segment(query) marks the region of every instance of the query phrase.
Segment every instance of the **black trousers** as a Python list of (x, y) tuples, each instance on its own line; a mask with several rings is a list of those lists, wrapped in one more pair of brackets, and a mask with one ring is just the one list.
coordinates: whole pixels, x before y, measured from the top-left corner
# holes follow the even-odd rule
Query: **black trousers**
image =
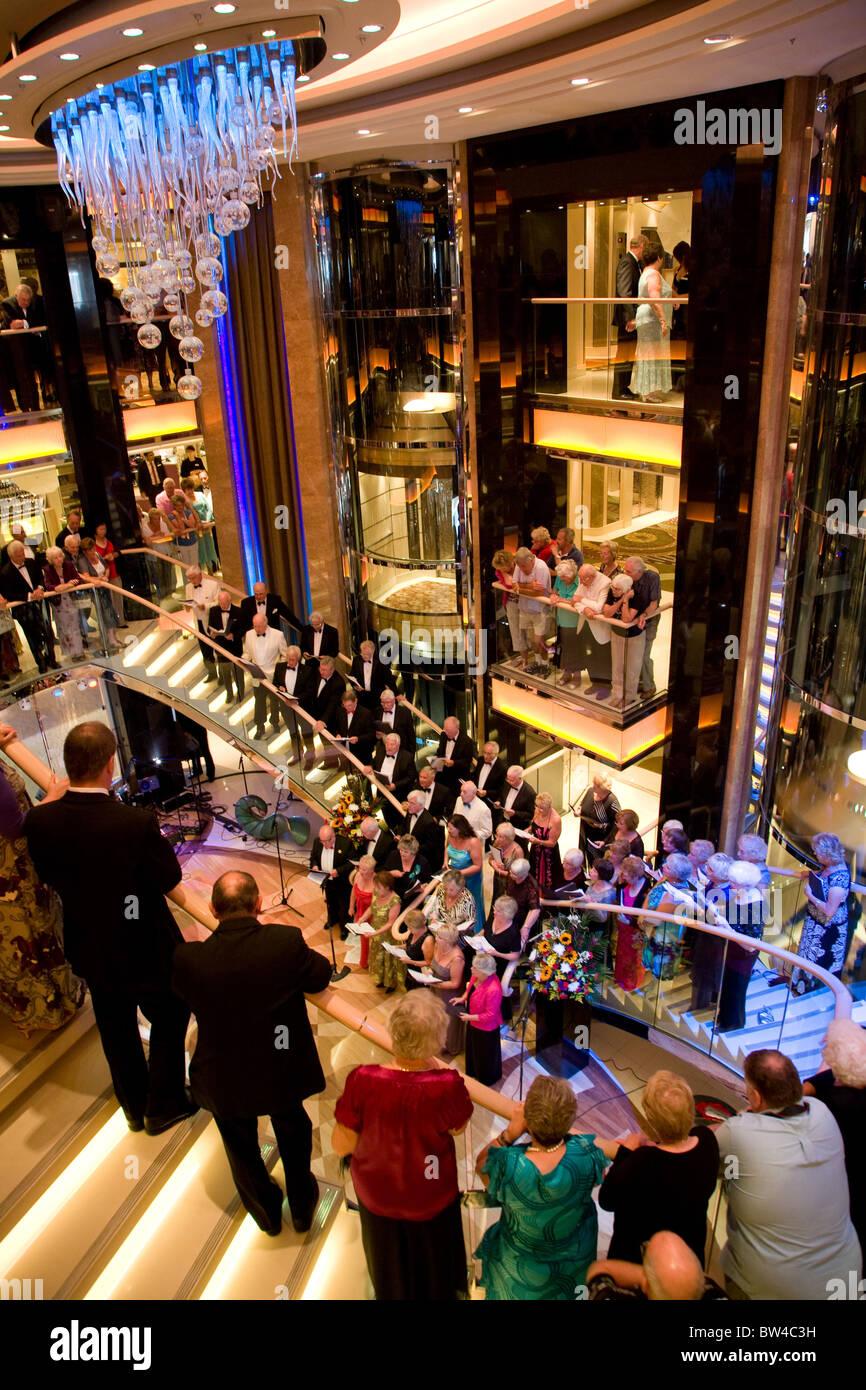
[[(214, 1119), (222, 1138), (235, 1183), (244, 1206), (262, 1229), (275, 1226), (279, 1222), (283, 1197), (282, 1189), (268, 1174), (259, 1146), (257, 1117), (232, 1117), (214, 1114)], [(309, 1211), (313, 1201), (311, 1176), (312, 1125), (301, 1101), (270, 1118), (283, 1164), (288, 1202), (294, 1218), (303, 1218)]]
[(231, 662), (217, 659), (217, 669), (220, 682), (225, 692), (228, 703), (233, 700), (233, 684), (236, 691), (236, 697), (239, 702), (243, 700), (245, 693), (245, 674), (242, 668)]
[(259, 683), (253, 688), (254, 700), (254, 712), (255, 728), (263, 729), (269, 715), (274, 729), (279, 730), (281, 703), (263, 684)]
[[(216, 667), (217, 655), (214, 649), (206, 643), (201, 641), (198, 643), (203, 661), (207, 669), (209, 674), (216, 674)], [(201, 620), (197, 620), (197, 627), (199, 632), (207, 636), (206, 625)]]
[(468, 1297), (466, 1256), (461, 1218), (460, 1197), (456, 1197), (444, 1210), (428, 1220), (415, 1221), (386, 1217), (372, 1213), (359, 1201), (362, 1241), (369, 1271), (378, 1301), (450, 1301)]
[(347, 918), (351, 891), (347, 877), (341, 873), (334, 879), (326, 879), (322, 885), (326, 905), (328, 925), (343, 927)]
[(729, 942), (727, 950), (727, 958), (720, 995), (717, 1027), (722, 1030), (741, 1029), (745, 1026), (746, 1014), (746, 995), (751, 974), (758, 957), (757, 952), (752, 952)]
[[(190, 1015), (190, 1009), (169, 990), (119, 988), (103, 985), (89, 987), (96, 1021), (118, 1102), (130, 1118), (140, 1120), (146, 1117), (166, 1117), (186, 1108), (184, 1042)], [(150, 1023), (149, 1061), (145, 1056), (138, 1028), (137, 1007)]]
[(40, 671), (46, 670), (55, 663), (55, 651), (53, 637), (39, 610), (38, 605), (30, 605), (26, 608), (15, 608), (13, 613), (24, 635), (33, 656)]

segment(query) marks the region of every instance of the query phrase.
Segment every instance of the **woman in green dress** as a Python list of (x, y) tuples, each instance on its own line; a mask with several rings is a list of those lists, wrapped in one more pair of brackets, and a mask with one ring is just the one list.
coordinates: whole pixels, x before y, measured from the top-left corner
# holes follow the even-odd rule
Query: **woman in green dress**
[[(571, 1132), (577, 1111), (577, 1100), (566, 1079), (544, 1076), (533, 1081), (522, 1107), (518, 1102), (508, 1127), (480, 1152), (475, 1167), (487, 1191), (485, 1205), (501, 1207), (501, 1219), (487, 1230), (474, 1255), (482, 1262), (481, 1284), (488, 1300), (573, 1301), (590, 1265), (596, 1257), (598, 1226), (592, 1190), (600, 1181), (608, 1159), (596, 1137)], [(530, 1144), (515, 1143), (527, 1131)]]
[(191, 507), (204, 525), (198, 537), (198, 563), (204, 573), (217, 573), (218, 565), (212, 526), (208, 524), (214, 521), (212, 506), (201, 491), (197, 491), (192, 483), (184, 483), (183, 490), (187, 505)]
[(400, 944), (395, 940), (391, 929), (401, 910), (400, 898), (393, 888), (393, 875), (383, 871), (375, 874), (373, 881), (373, 896), (368, 920), (376, 932), (369, 939), (369, 950), (368, 967), (370, 976), (378, 987), (384, 987), (389, 993), (403, 981), (405, 970), (402, 964), (383, 947), (385, 943), (396, 946)]

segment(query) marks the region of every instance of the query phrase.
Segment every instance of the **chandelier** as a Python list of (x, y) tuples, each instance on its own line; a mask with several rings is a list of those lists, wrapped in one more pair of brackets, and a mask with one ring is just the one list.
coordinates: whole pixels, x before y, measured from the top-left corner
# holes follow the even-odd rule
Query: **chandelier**
[(154, 315), (170, 314), (169, 328), (188, 367), (176, 386), (182, 399), (196, 399), (203, 388), (192, 367), (203, 355), (204, 345), (198, 332), (226, 313), (229, 301), (219, 287), (223, 276), (221, 239), (248, 226), (251, 206), (261, 206), (264, 179), (278, 179), (275, 125), (281, 128), (283, 151), (290, 161), (297, 148), (295, 100), (296, 54), (292, 42), (282, 40), (194, 58), (105, 85), (52, 113), (51, 128), (58, 159), (58, 178), (69, 200), (92, 219), (92, 241), (98, 273), (111, 278), (125, 264), (129, 282), (119, 296), (125, 311), (138, 326), (138, 342), (146, 349), (157, 348), (163, 337)]

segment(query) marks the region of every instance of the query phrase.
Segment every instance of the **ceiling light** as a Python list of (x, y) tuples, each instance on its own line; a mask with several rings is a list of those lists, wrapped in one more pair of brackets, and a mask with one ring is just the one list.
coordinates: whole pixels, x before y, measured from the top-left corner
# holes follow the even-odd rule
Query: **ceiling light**
[(577, 87), (587, 85), (591, 79), (585, 78), (578, 78), (576, 79), (571, 79), (571, 85)]
[(270, 39), (276, 36), (276, 30), (272, 29), (267, 29), (262, 31), (262, 37)]
[(202, 52), (207, 50), (207, 44), (202, 42), (194, 44), (194, 50), (198, 52)]
[(705, 37), (703, 41), (705, 44), (712, 45), (725, 43), (730, 41), (732, 37), (730, 34), (717, 34), (711, 36)]
[(297, 77), (296, 81), (299, 83), (305, 83), (311, 80), (310, 76), (307, 74), (302, 74)]
[(471, 106), (466, 106), (458, 108), (458, 114), (468, 114), (472, 113), (473, 109)]
[(0, 132), (4, 132), (9, 130), (10, 129), (9, 125), (5, 124), (1, 125), (0, 126)]
[(372, 133), (369, 129), (363, 128), (357, 130), (357, 134), (361, 136), (368, 136)]
[(0, 94), (0, 101), (10, 101), (14, 98), (9, 94)]
[(221, 14), (230, 14), (235, 12), (236, 6), (231, 3), (224, 3), (220, 2), (212, 7), (214, 13)]
[(866, 782), (866, 750), (861, 749), (853, 752), (848, 756), (847, 763), (848, 770), (855, 779), (862, 782)]
[(145, 63), (138, 65), (138, 70), (142, 72), (149, 72), (155, 70), (155, 65)]
[(337, 52), (332, 55), (332, 58), (336, 61), (344, 61), (349, 60), (351, 54), (343, 52)]
[(129, 27), (122, 30), (122, 35), (130, 38), (143, 36), (142, 35), (144, 31), (140, 28), (136, 27)]
[(76, 53), (68, 52), (60, 55), (60, 61), (78, 61), (80, 56)]
[(409, 400), (402, 407), (403, 413), (439, 413), (454, 408), (455, 398), (453, 394), (449, 393), (425, 392), (423, 395)]
[(371, 34), (381, 32), (382, 26), (377, 24), (367, 24), (362, 26), (362, 32)]
[(32, 82), (38, 80), (37, 76), (32, 74), (24, 74), (19, 77), (19, 82)]

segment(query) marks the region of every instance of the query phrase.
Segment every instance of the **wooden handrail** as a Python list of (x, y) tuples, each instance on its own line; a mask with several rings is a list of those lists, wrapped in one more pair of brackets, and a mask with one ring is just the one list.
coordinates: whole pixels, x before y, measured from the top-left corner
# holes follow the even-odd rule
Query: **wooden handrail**
[[(130, 547), (117, 552), (122, 555), (141, 554), (148, 554), (164, 562), (177, 565), (185, 571), (195, 568), (201, 568), (195, 563), (190, 563), (164, 555), (148, 546), (143, 545), (139, 547)], [(246, 597), (243, 591), (219, 579), (219, 587), (241, 598)], [(175, 537), (165, 537), (165, 544), (173, 542)]]
[[(491, 586), (518, 599), (523, 598), (528, 601), (541, 603), (555, 609), (561, 607), (568, 607), (574, 612), (584, 617), (587, 622), (601, 622), (624, 629), (628, 629), (634, 626), (637, 619), (629, 623), (621, 620), (593, 614), (591, 618), (580, 613), (569, 600), (561, 601), (554, 600), (541, 595), (520, 595), (515, 588), (506, 586), (498, 581), (494, 581)], [(656, 617), (659, 613), (673, 609), (673, 601), (661, 603), (651, 618)]]
[[(444, 732), (441, 726), (437, 724), (427, 715), (411, 702), (408, 699), (405, 695), (395, 694), (396, 700), (407, 708), (418, 718), (424, 723), (433, 728), (440, 735)], [(338, 658), (345, 664), (350, 667), (352, 663), (352, 658), (347, 656), (342, 652), (338, 652)]]
[(553, 297), (532, 297), (529, 302), (533, 304), (565, 304), (574, 303), (597, 304), (609, 304), (614, 306), (622, 304), (647, 304), (662, 303), (663, 305), (688, 304), (688, 296), (671, 296), (663, 297), (579, 296)]

